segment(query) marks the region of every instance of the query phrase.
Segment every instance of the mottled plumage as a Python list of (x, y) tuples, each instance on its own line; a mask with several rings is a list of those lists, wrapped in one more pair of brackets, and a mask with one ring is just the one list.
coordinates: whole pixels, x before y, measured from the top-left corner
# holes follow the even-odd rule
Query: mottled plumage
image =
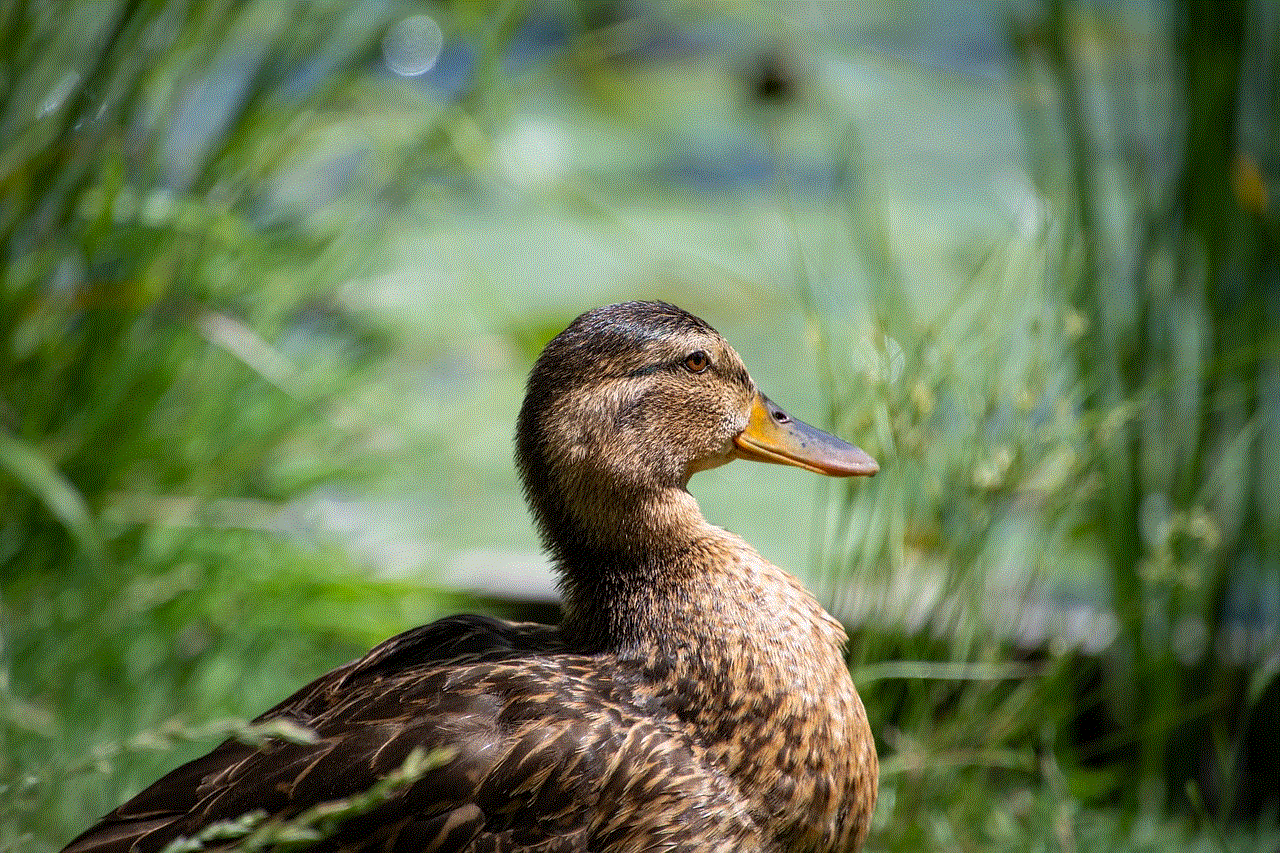
[(759, 393), (734, 351), (703, 321), (664, 303), (628, 303), (587, 312), (548, 345), (533, 371), (517, 431), (517, 459), (533, 512), (561, 575), (566, 617), (559, 628), (460, 615), (406, 632), (311, 683), (259, 719), (287, 718), (316, 732), (315, 743), (271, 742), (261, 749), (232, 741), (173, 771), (70, 844), (67, 852), (158, 851), (173, 839), (257, 809), (282, 816), (363, 791), (401, 764), (414, 748), (448, 747), (450, 758), (377, 809), (349, 820), (316, 849), (458, 853), (537, 851), (855, 851), (865, 838), (875, 800), (877, 761), (866, 717), (843, 660), (844, 631), (791, 576), (770, 564), (739, 538), (706, 522), (685, 487), (690, 474), (739, 457), (792, 464), (835, 475), (874, 474), (876, 464), (852, 446), (792, 420)]

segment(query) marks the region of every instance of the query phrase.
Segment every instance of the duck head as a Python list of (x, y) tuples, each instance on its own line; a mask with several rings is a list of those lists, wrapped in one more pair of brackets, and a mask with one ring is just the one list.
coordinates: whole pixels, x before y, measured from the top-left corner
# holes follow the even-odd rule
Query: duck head
[(738, 458), (790, 465), (833, 476), (874, 475), (878, 464), (855, 446), (791, 417), (760, 392), (735, 351), (712, 327), (686, 311), (662, 302), (630, 302), (592, 310), (578, 317), (546, 346), (531, 373), (516, 429), (517, 462), (527, 497), (549, 550), (563, 562), (571, 550), (628, 550), (673, 539), (703, 518), (685, 488), (691, 475)]

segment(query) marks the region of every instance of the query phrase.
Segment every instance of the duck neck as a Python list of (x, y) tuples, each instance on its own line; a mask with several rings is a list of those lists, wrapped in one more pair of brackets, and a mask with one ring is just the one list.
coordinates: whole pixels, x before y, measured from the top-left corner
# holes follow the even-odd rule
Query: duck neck
[(545, 537), (559, 569), (565, 614), (561, 631), (571, 643), (585, 651), (614, 651), (644, 647), (658, 640), (667, 600), (686, 598), (694, 576), (692, 556), (701, 541), (719, 531), (705, 521), (694, 498), (683, 487), (670, 487), (611, 494), (597, 505), (562, 514), (554, 526), (548, 526)]

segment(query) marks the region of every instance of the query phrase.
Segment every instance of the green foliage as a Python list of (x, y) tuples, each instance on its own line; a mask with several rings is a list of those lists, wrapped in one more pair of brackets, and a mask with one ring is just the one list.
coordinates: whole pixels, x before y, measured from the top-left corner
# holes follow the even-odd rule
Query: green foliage
[[(1280, 125), (1276, 20), (1259, 4), (1175, 4), (1153, 20), (1145, 55), (1121, 40), (1125, 30), (1088, 5), (1055, 3), (1009, 29), (1021, 64), (1020, 99), (1041, 210), (1030, 235), (982, 253), (972, 265), (972, 284), (940, 310), (922, 308), (902, 272), (862, 163), (847, 170), (850, 231), (866, 260), (875, 345), (846, 352), (830, 318), (814, 307), (827, 365), (856, 364), (854, 373), (830, 367), (834, 421), (875, 439), (872, 455), (891, 460), (896, 477), (839, 491), (821, 543), (835, 599), (856, 626), (855, 675), (888, 748), (880, 840), (889, 849), (1024, 847), (1030, 835), (1053, 849), (1093, 848), (1083, 836), (1091, 805), (1104, 804), (1147, 816), (1171, 805), (1213, 820), (1201, 843), (1212, 849), (1265, 849), (1269, 831), (1226, 841), (1232, 817), (1276, 809), (1274, 734), (1280, 708), (1275, 678), (1280, 639), (1275, 589), (1280, 588), (1280, 507), (1271, 477), (1280, 443), (1275, 414), (1280, 231), (1261, 164), (1276, 162)], [(992, 789), (1007, 791), (1027, 807), (999, 832), (967, 807), (988, 808)], [(1144, 849), (1192, 842), (1156, 832)], [(1109, 830), (1100, 849), (1129, 844)]]
[[(349, 402), (385, 353), (385, 332), (332, 298), (343, 279), (375, 269), (371, 236), (386, 175), (339, 160), (357, 143), (406, 158), (433, 156), (438, 143), (350, 117), (350, 107), (375, 96), (388, 110), (422, 108), (420, 98), (389, 85), (372, 94), (364, 66), (396, 8), (388, 3), (5, 3), (0, 14), (0, 195), (0, 605), (4, 617), (0, 647), (0, 849), (49, 849), (175, 759), (168, 740), (136, 736), (139, 731), (187, 731), (181, 720), (257, 713), (264, 699), (404, 627), (406, 613), (431, 616), (441, 599), (419, 587), (360, 579), (346, 552), (304, 543), (284, 506), (323, 483), (351, 482), (377, 469), (370, 441), (376, 425)], [(185, 754), (208, 747), (215, 732), (204, 731)]]
[[(1112, 64), (1091, 71), (1073, 49), (1069, 27), (1088, 21), (1059, 3), (1017, 33), (1028, 81), (1039, 80), (1056, 96), (1027, 121), (1035, 147), (1045, 153), (1037, 175), (1043, 194), (1055, 200), (1062, 228), (1050, 239), (1049, 276), (1058, 281), (1081, 329), (1069, 344), (1078, 374), (1076, 393), (1090, 450), (1076, 495), (1079, 535), (1099, 543), (1119, 632), (1106, 654), (1105, 706), (1121, 740), (1136, 745), (1141, 778), (1167, 780), (1171, 797), (1181, 797), (1184, 779), (1206, 790), (1214, 808), (1230, 816), (1238, 804), (1249, 730), (1274, 727), (1277, 701), (1248, 686), (1280, 654), (1274, 589), (1280, 588), (1280, 496), (1270, 482), (1280, 443), (1275, 411), (1280, 279), (1280, 227), (1258, 164), (1274, 162), (1280, 150), (1277, 26), (1260, 3), (1174, 4), (1163, 38), (1171, 67), (1163, 74), (1141, 69), (1151, 89), (1134, 88), (1138, 57), (1118, 50)], [(1145, 125), (1137, 116), (1163, 110), (1173, 118), (1165, 125)], [(1086, 103), (1099, 99), (1111, 121), (1097, 119)], [(1262, 759), (1263, 777), (1280, 771), (1280, 765)], [(1120, 152), (1104, 169), (1099, 151)]]

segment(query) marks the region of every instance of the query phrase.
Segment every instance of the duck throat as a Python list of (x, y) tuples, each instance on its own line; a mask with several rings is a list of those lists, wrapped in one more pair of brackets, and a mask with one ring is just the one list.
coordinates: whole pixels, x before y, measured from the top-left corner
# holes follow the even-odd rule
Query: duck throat
[(663, 580), (664, 567), (678, 566), (684, 553), (709, 529), (695, 499), (675, 476), (659, 479), (634, 470), (640, 466), (619, 464), (616, 459), (579, 461), (575, 464), (549, 464), (535, 454), (521, 454), (519, 461), (527, 499), (545, 545), (560, 571), (567, 610), (574, 612), (592, 601), (603, 601), (634, 586)]
[(671, 621), (673, 602), (687, 600), (696, 582), (698, 545), (712, 529), (702, 516), (694, 498), (681, 487), (657, 490), (626, 491), (596, 505), (559, 507), (553, 524), (543, 524), (543, 536), (559, 570), (564, 613), (561, 631), (575, 647), (583, 650), (615, 652), (651, 648), (679, 638)]

